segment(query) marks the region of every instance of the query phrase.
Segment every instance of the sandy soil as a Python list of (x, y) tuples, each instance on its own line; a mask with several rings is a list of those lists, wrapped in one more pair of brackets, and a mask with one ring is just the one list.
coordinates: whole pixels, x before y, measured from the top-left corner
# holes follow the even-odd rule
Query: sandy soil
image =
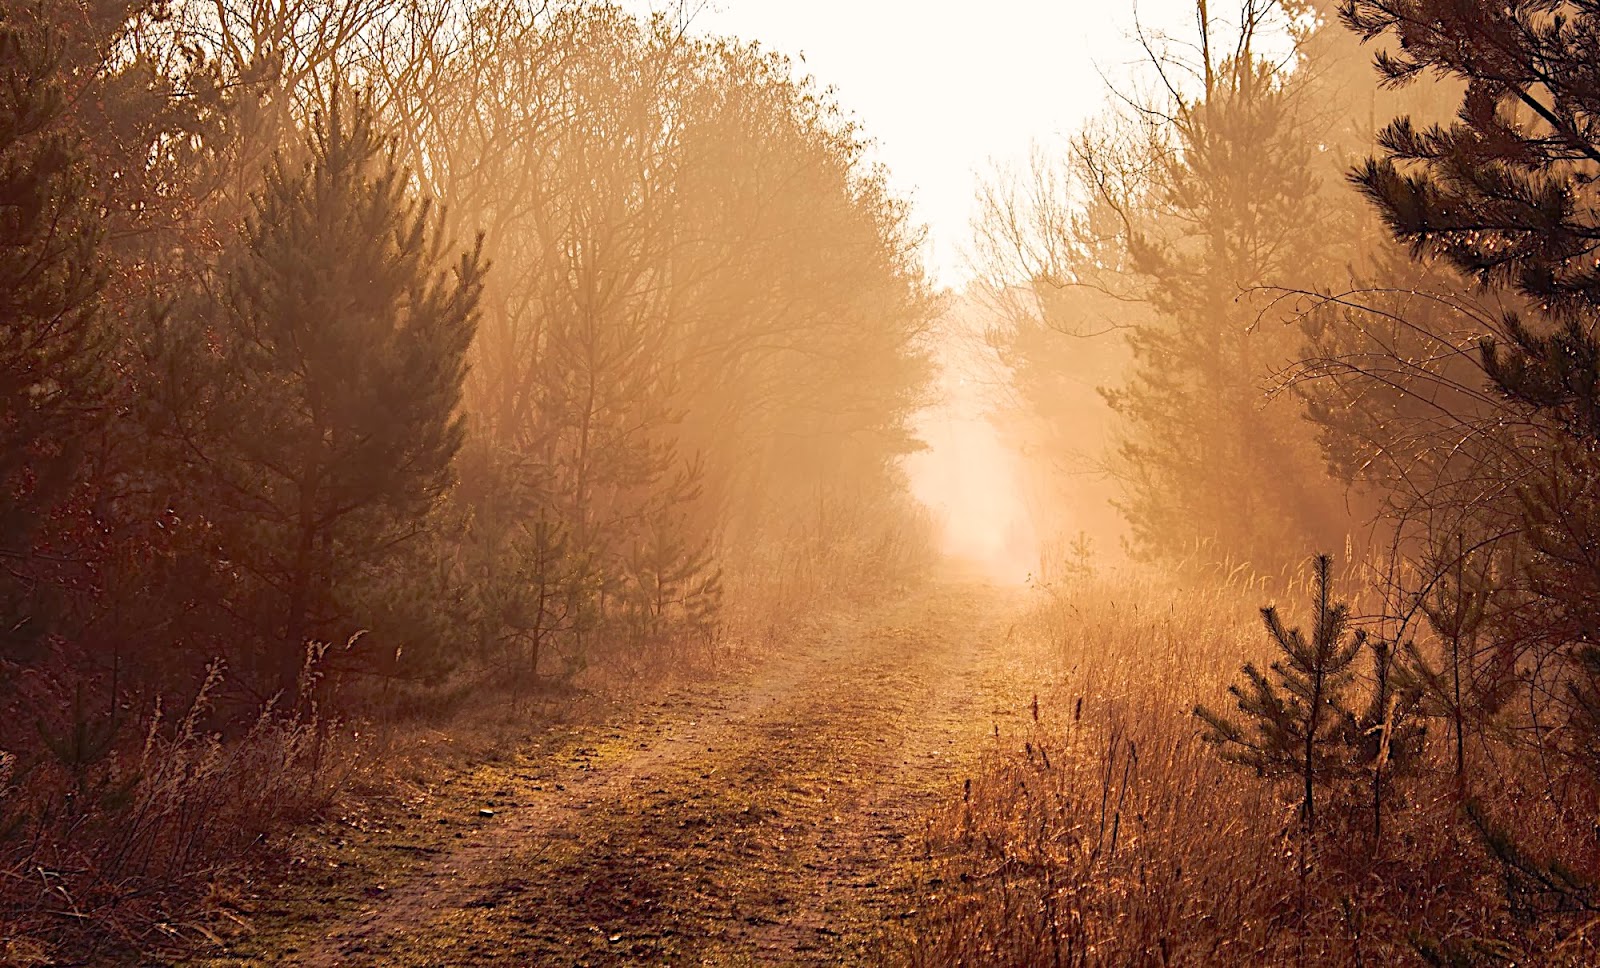
[(951, 579), (860, 614), (830, 620), (786, 650), (714, 685), (680, 689), (604, 724), (571, 728), (539, 747), (445, 781), (429, 796), (390, 816), (352, 818), (307, 847), (279, 882), (246, 885), (236, 901), (241, 929), (209, 964), (379, 965), (852, 964), (879, 962), (896, 924), (913, 912), (923, 860), (925, 815), (936, 803), (957, 796), (978, 755), (1021, 723), (1035, 672), (1008, 645), (1022, 593)]

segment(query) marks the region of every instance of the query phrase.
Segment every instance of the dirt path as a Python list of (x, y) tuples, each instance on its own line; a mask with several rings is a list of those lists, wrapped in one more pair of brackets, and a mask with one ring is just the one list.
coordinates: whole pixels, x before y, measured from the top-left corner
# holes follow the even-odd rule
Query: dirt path
[(431, 807), (336, 841), (332, 860), (308, 859), (293, 892), (258, 895), (249, 910), (260, 930), (213, 963), (336, 965), (834, 964), (871, 962), (882, 928), (909, 913), (926, 809), (958, 791), (976, 755), (1025, 710), (1027, 673), (1005, 645), (1019, 594), (954, 580), (860, 616), (831, 623), (783, 654), (715, 687), (681, 691), (633, 711), (629, 720), (575, 731), (556, 753), (533, 751), (463, 778)]

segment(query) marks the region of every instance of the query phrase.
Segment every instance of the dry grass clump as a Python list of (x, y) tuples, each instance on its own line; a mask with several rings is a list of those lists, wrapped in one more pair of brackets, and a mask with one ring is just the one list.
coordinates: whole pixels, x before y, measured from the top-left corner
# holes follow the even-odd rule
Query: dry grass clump
[(313, 704), (289, 713), (267, 705), (243, 733), (230, 736), (208, 730), (212, 697), (222, 684), (222, 670), (214, 665), (184, 716), (170, 722), (157, 705), (139, 729), (112, 730), (78, 711), (63, 726), (40, 724), (41, 742), (24, 754), (0, 754), (0, 964), (54, 964), (185, 946), (209, 936), (200, 918), (192, 917), (217, 872), (235, 866), (270, 834), (323, 811), (361, 761), (362, 738), (356, 731), (321, 717)]
[[(1545, 964), (1594, 964), (1598, 956), (1570, 899), (1497, 860), (1468, 813), (1437, 742), (1424, 769), (1403, 780), (1386, 806), (1381, 839), (1374, 841), (1369, 804), (1357, 787), (1333, 789), (1310, 834), (1298, 814), (1293, 783), (1272, 783), (1222, 761), (1203, 740), (1191, 711), (1196, 700), (1219, 701), (1243, 660), (1269, 658), (1253, 615), (1257, 588), (1188, 593), (1123, 582), (1115, 593), (1097, 584), (1050, 596), (1025, 632), (1056, 650), (1064, 671), (1053, 693), (1038, 701), (1023, 735), (997, 735), (996, 750), (930, 830), (928, 848), (936, 860), (918, 921), (899, 943), (895, 959), (912, 965), (1080, 965), (1485, 964), (1527, 963), (1528, 951)], [(1591, 817), (1575, 798), (1558, 807), (1543, 788), (1531, 789), (1508, 781), (1475, 791), (1489, 816), (1514, 822), (1516, 839), (1553, 857), (1593, 854)], [(1479, 769), (1507, 778), (1540, 773), (1486, 762)]]

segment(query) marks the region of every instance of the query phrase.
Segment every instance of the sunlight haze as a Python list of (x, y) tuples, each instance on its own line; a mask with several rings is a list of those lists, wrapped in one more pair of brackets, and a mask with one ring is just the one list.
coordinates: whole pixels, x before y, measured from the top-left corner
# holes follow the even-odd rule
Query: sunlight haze
[[(870, 158), (887, 170), (890, 185), (912, 204), (912, 220), (927, 228), (923, 251), (930, 279), (937, 287), (960, 289), (973, 275), (968, 256), (975, 195), (980, 180), (1025, 161), (1035, 144), (1058, 152), (1071, 132), (1106, 109), (1112, 83), (1123, 89), (1149, 63), (1134, 34), (1170, 34), (1185, 43), (1193, 32), (1194, 8), (1187, 0), (1152, 0), (1137, 7), (1074, 1), (996, 0), (978, 9), (966, 4), (904, 0), (817, 0), (806, 4), (780, 0), (713, 0), (690, 9), (690, 32), (750, 38), (798, 60), (798, 69), (829, 89), (875, 145)], [(930, 448), (906, 461), (912, 491), (937, 518), (942, 550), (1006, 582), (1023, 582), (1036, 568), (1040, 537), (1024, 501), (1012, 451), (985, 415), (990, 402), (978, 395), (950, 393), (962, 382), (950, 370), (971, 367), (973, 346), (964, 343), (940, 348), (943, 399), (919, 417), (918, 431)]]
[(959, 286), (970, 276), (965, 257), (975, 185), (994, 165), (1024, 159), (1033, 143), (1057, 144), (1084, 121), (1102, 112), (1107, 100), (1106, 78), (1123, 83), (1144, 58), (1133, 37), (1136, 24), (1185, 37), (1192, 31), (1194, 5), (1178, 0), (1149, 0), (1136, 6), (1068, 0), (999, 0), (981, 5), (905, 0), (711, 0), (693, 15), (691, 31), (752, 39), (801, 61), (799, 69), (835, 91), (839, 104), (856, 116), (878, 148), (874, 158), (889, 169), (891, 184), (913, 203), (915, 219), (929, 228), (926, 256), (931, 277), (938, 285)]
[(0, 0), (0, 965), (943, 968), (1600, 965), (1600, 1), (1578, 0)]

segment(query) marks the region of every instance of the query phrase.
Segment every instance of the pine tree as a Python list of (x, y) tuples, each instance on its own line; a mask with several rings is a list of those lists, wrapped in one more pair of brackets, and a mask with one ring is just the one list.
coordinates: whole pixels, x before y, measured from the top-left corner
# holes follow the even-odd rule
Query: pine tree
[(1592, 55), (1600, 38), (1600, 10), (1587, 3), (1517, 0), (1492, 4), (1470, 4), (1449, 0), (1352, 0), (1342, 7), (1345, 23), (1369, 41), (1392, 34), (1401, 44), (1377, 54), (1377, 68), (1387, 82), (1398, 85), (1428, 74), (1464, 81), (1466, 88), (1455, 123), (1419, 127), (1407, 116), (1392, 121), (1379, 137), (1385, 156), (1369, 160), (1351, 176), (1375, 204), (1396, 236), (1492, 286), (1514, 288), (1557, 314), (1568, 309), (1584, 313), (1600, 302), (1600, 268), (1592, 256), (1599, 225), (1589, 198), (1595, 167), (1600, 164), (1600, 77)]
[(1234, 718), (1197, 705), (1193, 713), (1205, 723), (1204, 740), (1216, 746), (1225, 759), (1251, 768), (1263, 777), (1297, 777), (1302, 785), (1301, 813), (1308, 827), (1315, 823), (1315, 787), (1350, 775), (1345, 745), (1350, 735), (1350, 724), (1358, 719), (1346, 703), (1354, 672), (1352, 665), (1367, 639), (1361, 631), (1350, 633), (1349, 605), (1331, 601), (1331, 558), (1321, 554), (1314, 560), (1314, 622), (1309, 640), (1300, 628), (1286, 629), (1275, 607), (1261, 609), (1268, 634), (1282, 655), (1264, 674), (1253, 662), (1242, 667), (1247, 682), (1229, 687), (1243, 718)]
[[(505, 581), (483, 587), (494, 607), (494, 623), (508, 639), (521, 645), (523, 654), (515, 672), (515, 680), (538, 683), (551, 645), (564, 641), (575, 643), (584, 627), (593, 622), (591, 597), (595, 586), (584, 557), (572, 553), (566, 532), (553, 517), (544, 512), (537, 520), (518, 522), (518, 534), (499, 554), (509, 568)], [(565, 658), (569, 667), (578, 660), (574, 648), (568, 648)]]
[(1343, 742), (1350, 756), (1350, 767), (1369, 789), (1374, 841), (1381, 839), (1383, 806), (1393, 778), (1411, 771), (1419, 764), (1426, 735), (1421, 689), (1405, 677), (1398, 661), (1402, 651), (1381, 638), (1368, 637), (1365, 643), (1372, 662), (1372, 683), (1368, 704), (1359, 715), (1346, 714)]
[(414, 194), (366, 98), (341, 92), (311, 126), (303, 162), (281, 155), (269, 169), (210, 317), (196, 320), (189, 335), (220, 343), (207, 384), (196, 464), (224, 536), (224, 554), (261, 585), (261, 618), (272, 630), (253, 662), (260, 684), (293, 695), (307, 638), (347, 634), (336, 623), (361, 620), (345, 612), (354, 585), (391, 582), (397, 547), (425, 531), (429, 513), (448, 486), (465, 429), (458, 411), (467, 349), (473, 337), (485, 264), (474, 249), (451, 264), (439, 214)]
[(714, 633), (722, 598), (722, 572), (715, 560), (710, 542), (694, 541), (683, 517), (669, 509), (647, 525), (646, 534), (629, 555), (627, 565), (631, 595), (628, 621), (637, 640), (662, 642), (675, 639), (706, 640)]
[(1294, 88), (1264, 62), (1240, 59), (1216, 65), (1204, 101), (1179, 105), (1169, 143), (1153, 146), (1148, 193), (1128, 242), (1129, 267), (1142, 284), (1141, 298), (1154, 310), (1148, 320), (1135, 319), (1126, 335), (1133, 361), (1123, 382), (1104, 393), (1126, 429), (1112, 465), (1124, 492), (1116, 504), (1128, 521), (1135, 549), (1146, 556), (1189, 555), (1199, 548), (1213, 560), (1243, 560), (1265, 569), (1281, 561), (1286, 548), (1342, 539), (1337, 508), (1299, 417), (1290, 408), (1269, 409), (1265, 386), (1292, 355), (1292, 333), (1284, 326), (1261, 325), (1259, 303), (1252, 307), (1248, 292), (1265, 286), (1298, 285), (1327, 255), (1320, 247), (1321, 193)]
[(1380, 136), (1381, 153), (1350, 176), (1376, 207), (1396, 237), (1412, 246), (1414, 255), (1441, 258), (1485, 287), (1520, 297), (1527, 311), (1507, 313), (1479, 344), (1482, 369), (1506, 406), (1496, 427), (1502, 451), (1521, 459), (1520, 467), (1488, 470), (1520, 504), (1520, 520), (1511, 526), (1529, 551), (1522, 566), (1530, 590), (1544, 605), (1538, 627), (1520, 631), (1540, 649), (1566, 657), (1578, 736), (1594, 736), (1583, 713), (1584, 697), (1600, 692), (1599, 667), (1585, 657), (1600, 631), (1600, 346), (1593, 332), (1600, 304), (1600, 222), (1593, 185), (1600, 174), (1600, 72), (1593, 53), (1600, 42), (1600, 9), (1589, 3), (1516, 0), (1493, 4), (1467, 4), (1446, 0), (1349, 0), (1341, 11), (1347, 25), (1368, 40), (1392, 38), (1399, 43), (1377, 54), (1378, 73), (1397, 86), (1429, 73), (1466, 84), (1455, 122), (1421, 127), (1405, 116), (1394, 120)]
[(1593, 257), (1600, 224), (1593, 203), (1593, 181), (1600, 172), (1600, 77), (1592, 55), (1600, 35), (1600, 11), (1587, 4), (1526, 0), (1490, 5), (1461, 4), (1447, 0), (1351, 0), (1342, 10), (1346, 24), (1370, 41), (1393, 33), (1402, 46), (1377, 54), (1378, 71), (1390, 84), (1406, 84), (1426, 72), (1461, 80), (1467, 85), (1455, 123), (1418, 127), (1408, 116), (1395, 119), (1379, 136), (1384, 153), (1356, 169), (1350, 177), (1376, 207), (1395, 236), (1412, 246), (1414, 256), (1439, 256), (1486, 287), (1519, 293), (1554, 324), (1547, 333), (1514, 312), (1506, 315), (1497, 333), (1481, 340), (1482, 363), (1491, 383), (1515, 405), (1550, 418), (1567, 434), (1591, 440), (1600, 435), (1600, 350), (1592, 334), (1593, 313), (1600, 304), (1600, 262)]
[(1419, 605), (1438, 643), (1437, 658), (1430, 658), (1413, 642), (1407, 643), (1401, 675), (1408, 684), (1420, 692), (1428, 714), (1450, 724), (1456, 780), (1464, 786), (1467, 774), (1465, 737), (1468, 730), (1488, 725), (1504, 709), (1517, 682), (1515, 652), (1506, 641), (1483, 641), (1495, 593), (1494, 575), (1489, 555), (1468, 553), (1464, 537), (1457, 535), (1454, 541), (1442, 542), (1449, 550), (1433, 559), (1426, 570), (1436, 578)]
[(36, 558), (33, 541), (42, 516), (66, 498), (82, 459), (85, 432), (98, 421), (104, 397), (106, 342), (100, 318), (102, 280), (99, 221), (84, 197), (80, 167), (72, 144), (59, 129), (64, 106), (59, 67), (60, 43), (49, 27), (0, 20), (0, 492), (0, 554), (13, 562), (2, 592), (7, 609), (0, 658), (48, 631), (39, 620), (36, 583), (24, 576)]

